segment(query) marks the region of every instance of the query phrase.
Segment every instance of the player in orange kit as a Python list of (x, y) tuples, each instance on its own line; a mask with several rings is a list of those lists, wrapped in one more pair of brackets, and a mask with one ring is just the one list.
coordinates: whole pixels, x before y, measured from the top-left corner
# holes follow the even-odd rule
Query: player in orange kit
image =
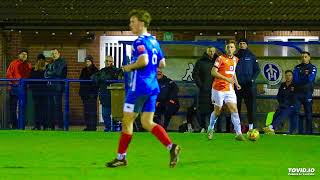
[(221, 55), (217, 58), (211, 71), (212, 76), (214, 76), (214, 81), (212, 85), (212, 89), (211, 98), (214, 105), (214, 110), (211, 114), (210, 119), (210, 123), (208, 127), (208, 138), (210, 141), (213, 137), (214, 130), (214, 126), (218, 118), (221, 113), (222, 107), (225, 102), (231, 114), (231, 120), (234, 126), (234, 129), (236, 133), (236, 140), (242, 141), (246, 140), (245, 139), (242, 134), (241, 130), (240, 119), (238, 114), (237, 105), (237, 100), (234, 88), (234, 85), (240, 91), (241, 87), (238, 83), (237, 78), (235, 72), (236, 66), (238, 62), (238, 58), (234, 54), (236, 50), (236, 42), (232, 40), (226, 44), (226, 54)]

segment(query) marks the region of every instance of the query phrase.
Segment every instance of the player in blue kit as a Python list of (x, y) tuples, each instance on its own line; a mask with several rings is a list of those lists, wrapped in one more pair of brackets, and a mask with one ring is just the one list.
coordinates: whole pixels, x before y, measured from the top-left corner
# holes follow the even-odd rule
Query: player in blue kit
[(141, 113), (141, 121), (143, 128), (151, 132), (170, 152), (170, 161), (169, 166), (174, 168), (177, 163), (180, 150), (180, 146), (172, 143), (165, 130), (159, 125), (153, 122), (157, 96), (160, 92), (157, 80), (157, 67), (161, 68), (165, 67), (165, 60), (159, 44), (153, 36), (147, 33), (147, 28), (150, 24), (151, 18), (150, 14), (144, 10), (134, 10), (129, 13), (130, 19), (130, 28), (133, 34), (140, 36), (133, 42), (132, 59), (132, 63), (122, 67), (124, 72), (132, 72), (129, 81), (129, 88), (126, 93), (126, 97), (123, 111), (122, 128), (118, 149), (118, 157), (106, 164), (107, 167), (113, 167), (126, 166), (128, 163), (126, 157), (126, 153), (132, 137), (133, 131), (133, 123), (139, 113)]

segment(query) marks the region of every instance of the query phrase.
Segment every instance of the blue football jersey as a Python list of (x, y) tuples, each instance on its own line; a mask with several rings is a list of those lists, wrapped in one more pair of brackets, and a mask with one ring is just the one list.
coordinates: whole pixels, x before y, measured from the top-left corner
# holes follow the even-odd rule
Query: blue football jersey
[(143, 55), (147, 55), (149, 60), (147, 65), (143, 68), (137, 69), (132, 71), (130, 76), (129, 85), (129, 91), (135, 92), (136, 95), (146, 95), (157, 94), (160, 92), (159, 87), (157, 80), (157, 68), (159, 65), (160, 60), (164, 57), (163, 53), (158, 42), (152, 35), (148, 34), (143, 34), (136, 39), (133, 43), (132, 48), (132, 57), (131, 64), (137, 61), (139, 56)]

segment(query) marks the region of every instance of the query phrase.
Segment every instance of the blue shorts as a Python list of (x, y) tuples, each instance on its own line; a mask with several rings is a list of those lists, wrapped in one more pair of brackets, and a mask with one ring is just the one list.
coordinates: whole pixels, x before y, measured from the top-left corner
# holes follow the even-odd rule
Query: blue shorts
[(157, 95), (142, 95), (136, 96), (135, 92), (129, 91), (128, 91), (126, 96), (125, 103), (123, 109), (124, 112), (133, 112), (137, 113), (144, 112), (155, 112), (156, 103), (157, 97)]

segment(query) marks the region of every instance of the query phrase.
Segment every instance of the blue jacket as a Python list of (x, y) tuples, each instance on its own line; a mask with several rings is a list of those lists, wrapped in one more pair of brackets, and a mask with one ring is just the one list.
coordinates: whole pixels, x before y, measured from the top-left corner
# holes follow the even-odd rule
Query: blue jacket
[(317, 72), (317, 68), (313, 65), (310, 63), (308, 64), (302, 63), (294, 67), (293, 74), (293, 81), (295, 85), (296, 92), (299, 93), (307, 93), (308, 95), (312, 95), (314, 87), (314, 83), (316, 76)]
[(249, 49), (241, 49), (234, 55), (239, 58), (239, 61), (236, 67), (236, 73), (239, 84), (242, 85), (252, 84), (256, 79), (260, 72), (260, 69), (257, 58), (256, 57)]

